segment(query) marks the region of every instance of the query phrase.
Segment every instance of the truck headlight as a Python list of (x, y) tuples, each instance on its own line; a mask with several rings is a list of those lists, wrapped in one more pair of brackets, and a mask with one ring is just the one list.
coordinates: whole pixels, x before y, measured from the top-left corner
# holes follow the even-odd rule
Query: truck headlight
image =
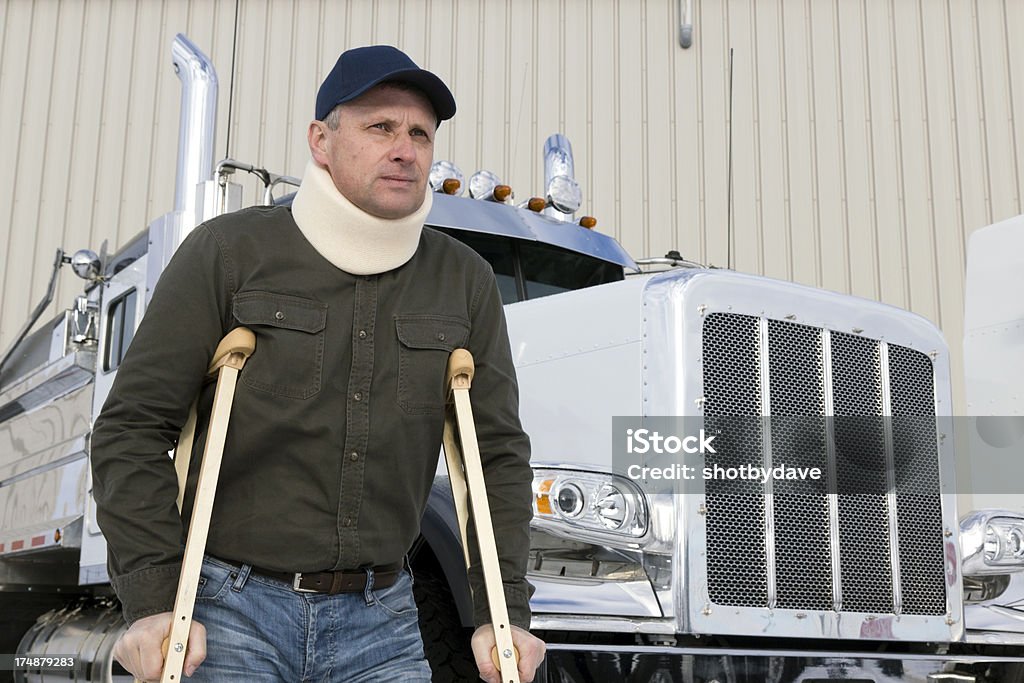
[(648, 527), (648, 514), (645, 496), (636, 486), (626, 479), (616, 475), (556, 469), (536, 469), (534, 475), (534, 525), (555, 534), (571, 538), (579, 538), (621, 545), (624, 540), (630, 547), (636, 547), (636, 540), (646, 535)]
[(564, 214), (571, 214), (577, 211), (582, 203), (582, 192), (577, 182), (573, 179), (563, 175), (559, 175), (551, 179), (547, 189), (547, 201), (558, 211)]
[(1024, 564), (1024, 529), (1020, 520), (1016, 520), (1005, 518), (994, 518), (989, 520), (985, 531), (984, 558), (986, 563), (996, 566), (1018, 566)]
[(996, 574), (1006, 574), (1024, 570), (1024, 516), (1004, 510), (984, 510), (971, 513), (962, 520), (960, 526), (960, 533), (963, 562), (962, 572), (964, 576), (976, 576)]
[(501, 203), (506, 201), (512, 195), (511, 188), (507, 185), (503, 185), (497, 175), (492, 172), (485, 170), (480, 170), (472, 175), (469, 181), (469, 193), (471, 197), (475, 199), (495, 201)]

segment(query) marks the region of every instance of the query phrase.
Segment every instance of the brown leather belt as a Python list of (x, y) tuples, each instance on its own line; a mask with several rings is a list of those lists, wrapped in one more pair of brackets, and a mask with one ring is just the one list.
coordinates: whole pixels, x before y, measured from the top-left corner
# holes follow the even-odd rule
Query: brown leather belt
[[(289, 583), (296, 592), (320, 593), (334, 595), (340, 593), (362, 592), (366, 588), (368, 574), (367, 570), (345, 570), (308, 573), (298, 573), (280, 572), (252, 566), (251, 572), (276, 579)], [(403, 561), (372, 568), (374, 589), (390, 587), (396, 582), (404, 566)]]

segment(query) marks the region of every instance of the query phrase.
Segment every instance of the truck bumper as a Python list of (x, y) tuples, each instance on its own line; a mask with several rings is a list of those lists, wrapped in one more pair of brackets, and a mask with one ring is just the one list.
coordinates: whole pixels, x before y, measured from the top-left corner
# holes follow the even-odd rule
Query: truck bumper
[(549, 644), (546, 658), (548, 683), (588, 683), (592, 681), (612, 681), (628, 683), (822, 683), (835, 680), (853, 681), (857, 683), (1024, 683), (1024, 657), (989, 657), (950, 655), (916, 655), (901, 653), (837, 653), (681, 647), (579, 645)]

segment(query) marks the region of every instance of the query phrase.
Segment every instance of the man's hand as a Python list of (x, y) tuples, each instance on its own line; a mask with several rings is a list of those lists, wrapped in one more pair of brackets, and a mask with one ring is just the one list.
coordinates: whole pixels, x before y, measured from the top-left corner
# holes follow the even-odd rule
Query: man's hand
[[(130, 673), (141, 681), (159, 681), (162, 674), (166, 646), (165, 641), (169, 635), (173, 617), (173, 612), (164, 612), (139, 619), (121, 636), (115, 645), (113, 652), (115, 659)], [(186, 676), (190, 677), (206, 657), (206, 629), (201, 623), (194, 621), (191, 624), (183, 670)]]
[[(544, 657), (546, 647), (544, 642), (527, 631), (511, 625), (513, 643), (519, 653), (518, 668), (519, 676), (522, 683), (532, 683), (537, 669)], [(491, 653), (497, 644), (492, 626), (488, 624), (478, 628), (472, 636), (471, 645), (475, 660), (480, 673), (480, 678), (488, 683), (501, 683), (500, 670), (495, 667)]]

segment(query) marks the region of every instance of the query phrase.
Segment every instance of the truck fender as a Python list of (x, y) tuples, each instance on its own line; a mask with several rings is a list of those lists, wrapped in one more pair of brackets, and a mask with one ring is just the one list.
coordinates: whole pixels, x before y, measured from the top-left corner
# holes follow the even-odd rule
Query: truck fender
[[(421, 524), (421, 536), (435, 557), (452, 594), (460, 620), (465, 627), (473, 627), (473, 604), (464, 559), (457, 517), (452, 500), (451, 488), (447, 478), (437, 477), (431, 490)], [(413, 556), (413, 567), (417, 564)]]

